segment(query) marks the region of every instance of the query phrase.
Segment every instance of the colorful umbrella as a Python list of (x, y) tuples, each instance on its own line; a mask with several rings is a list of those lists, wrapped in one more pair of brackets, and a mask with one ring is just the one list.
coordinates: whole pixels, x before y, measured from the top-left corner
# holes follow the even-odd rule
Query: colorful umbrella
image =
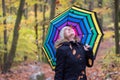
[(47, 35), (43, 45), (43, 49), (45, 53), (52, 68), (53, 70), (55, 67), (56, 63), (56, 59), (55, 54), (56, 56), (56, 50), (54, 46), (55, 41), (58, 39), (60, 30), (65, 26), (73, 26), (76, 33), (80, 38), (81, 39), (81, 43), (90, 45), (91, 46), (93, 51), (93, 54), (96, 58), (97, 51), (101, 40), (103, 36), (103, 33), (101, 28), (99, 24), (98, 25), (98, 20), (95, 12), (83, 9), (82, 9), (74, 6), (70, 8), (59, 15), (52, 20), (51, 19)]

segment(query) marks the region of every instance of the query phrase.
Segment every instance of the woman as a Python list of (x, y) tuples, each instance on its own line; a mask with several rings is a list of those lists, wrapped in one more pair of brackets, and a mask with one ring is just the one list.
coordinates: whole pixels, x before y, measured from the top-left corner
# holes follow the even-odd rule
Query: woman
[(57, 40), (55, 44), (56, 50), (56, 62), (55, 75), (54, 80), (87, 80), (86, 73), (86, 66), (91, 67), (92, 67), (94, 61), (92, 53), (92, 50), (89, 45), (84, 46), (84, 45), (81, 44), (79, 39), (76, 36), (74, 29), (70, 28), (72, 27), (67, 26), (63, 28), (62, 29), (59, 34), (59, 40)]

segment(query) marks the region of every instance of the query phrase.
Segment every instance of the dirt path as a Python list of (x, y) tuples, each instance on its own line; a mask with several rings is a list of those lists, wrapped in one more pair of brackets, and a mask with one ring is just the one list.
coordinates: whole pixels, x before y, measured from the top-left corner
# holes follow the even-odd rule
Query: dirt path
[(87, 68), (87, 72), (88, 80), (103, 80), (103, 77), (102, 76), (104, 75), (102, 69), (102, 63), (101, 62), (109, 50), (113, 47), (114, 43), (112, 39), (113, 38), (109, 38), (109, 39), (103, 41), (100, 45), (97, 56), (96, 57), (96, 61), (95, 59), (94, 66), (91, 68)]
[[(52, 71), (50, 66), (49, 65), (49, 64), (44, 63), (40, 63), (30, 62), (32, 63), (26, 62), (28, 63), (21, 63), (20, 65), (16, 66), (12, 69), (12, 73), (2, 74), (0, 74), (0, 80), (29, 80), (30, 75), (36, 72), (41, 71), (45, 74), (46, 79), (50, 80), (54, 80), (54, 71)], [(112, 38), (108, 38), (110, 39), (105, 40), (102, 42), (101, 42), (98, 52), (98, 54), (94, 63), (94, 66), (91, 68), (87, 68), (87, 72), (88, 80), (103, 80), (102, 75), (103, 77), (102, 67), (101, 69), (102, 65), (101, 67), (101, 61), (104, 57), (106, 55), (107, 51), (109, 51), (111, 47), (113, 47), (114, 44)]]

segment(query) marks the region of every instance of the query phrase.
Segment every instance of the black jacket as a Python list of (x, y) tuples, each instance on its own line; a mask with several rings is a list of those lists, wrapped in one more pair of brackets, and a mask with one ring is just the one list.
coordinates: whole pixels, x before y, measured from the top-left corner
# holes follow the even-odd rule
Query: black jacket
[(85, 51), (83, 45), (81, 43), (77, 42), (63, 42), (61, 46), (57, 48), (56, 53), (56, 62), (55, 75), (54, 80), (87, 80), (86, 75), (86, 66), (91, 67), (92, 67), (94, 61), (91, 47), (89, 50), (90, 51)]

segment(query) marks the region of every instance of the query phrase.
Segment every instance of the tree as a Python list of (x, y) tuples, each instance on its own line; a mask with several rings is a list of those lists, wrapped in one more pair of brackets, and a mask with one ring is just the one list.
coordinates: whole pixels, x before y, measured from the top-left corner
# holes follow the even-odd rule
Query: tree
[[(103, 22), (103, 17), (101, 13), (99, 13), (99, 22), (102, 28)], [(103, 4), (103, 0), (98, 0), (98, 8), (100, 8), (101, 9)]]
[(12, 10), (11, 3), (12, 5), (11, 0), (9, 0), (10, 5), (10, 9), (9, 10), (10, 14), (12, 14)]
[[(42, 25), (43, 29), (42, 27), (43, 33), (42, 31), (43, 35), (42, 38), (42, 42), (44, 42), (45, 36), (45, 23), (46, 19), (45, 15), (46, 11), (46, 6), (47, 0), (44, 1), (43, 10), (43, 24)], [(43, 52), (45, 51), (42, 51), (43, 56), (44, 56)], [(43, 50), (43, 49), (42, 48), (42, 50)], [(43, 58), (44, 60), (44, 57)]]
[(115, 17), (114, 15), (114, 21), (115, 33), (115, 44), (116, 50), (115, 48), (116, 54), (120, 54), (119, 47), (120, 49), (119, 40), (119, 29), (118, 24), (119, 20), (118, 22), (119, 10), (119, 0), (115, 0), (114, 3), (114, 8), (115, 12), (114, 10)]
[[(42, 9), (42, 4), (40, 4), (40, 12), (44, 11), (42, 10), (43, 8)], [(42, 2), (42, 0), (38, 0), (41, 2)]]
[[(6, 18), (3, 22), (4, 26), (4, 56), (3, 60), (4, 58), (4, 64), (6, 62), (7, 56), (7, 31), (6, 22)], [(2, 0), (2, 5), (3, 13), (3, 17), (6, 17), (6, 9), (5, 6), (6, 8), (5, 4), (5, 0)]]
[(38, 5), (36, 3), (34, 6), (35, 18), (35, 23), (36, 23), (34, 28), (35, 28), (36, 41), (37, 50), (38, 60), (39, 61), (40, 61), (40, 57), (39, 53), (40, 51), (39, 50), (40, 48), (38, 42), (38, 24), (37, 15), (37, 11)]
[(89, 3), (89, 10), (93, 10), (94, 6), (94, 0), (90, 0)]
[(51, 0), (50, 9), (51, 9), (50, 12), (50, 20), (54, 18), (55, 14), (56, 1), (57, 0)]
[(12, 43), (10, 51), (8, 57), (7, 55), (7, 59), (5, 63), (4, 64), (3, 71), (2, 72), (4, 73), (9, 72), (10, 69), (12, 65), (15, 55), (17, 44), (19, 36), (20, 23), (22, 18), (23, 9), (24, 9), (25, 0), (20, 0), (20, 3), (19, 8), (17, 14), (17, 16), (14, 28), (13, 35)]
[(47, 0), (45, 0), (45, 1), (43, 7), (43, 37), (42, 38), (44, 42), (45, 34), (45, 23), (46, 19), (45, 15), (46, 11), (46, 4), (45, 3), (47, 3)]
[[(120, 6), (119, 7), (119, 23), (120, 21)], [(119, 25), (119, 29), (120, 31), (120, 27)], [(120, 1), (119, 4), (120, 5)]]
[(25, 19), (28, 19), (28, 3), (26, 1), (24, 9), (24, 15)]
[(87, 4), (87, 0), (84, 0), (84, 3)]

